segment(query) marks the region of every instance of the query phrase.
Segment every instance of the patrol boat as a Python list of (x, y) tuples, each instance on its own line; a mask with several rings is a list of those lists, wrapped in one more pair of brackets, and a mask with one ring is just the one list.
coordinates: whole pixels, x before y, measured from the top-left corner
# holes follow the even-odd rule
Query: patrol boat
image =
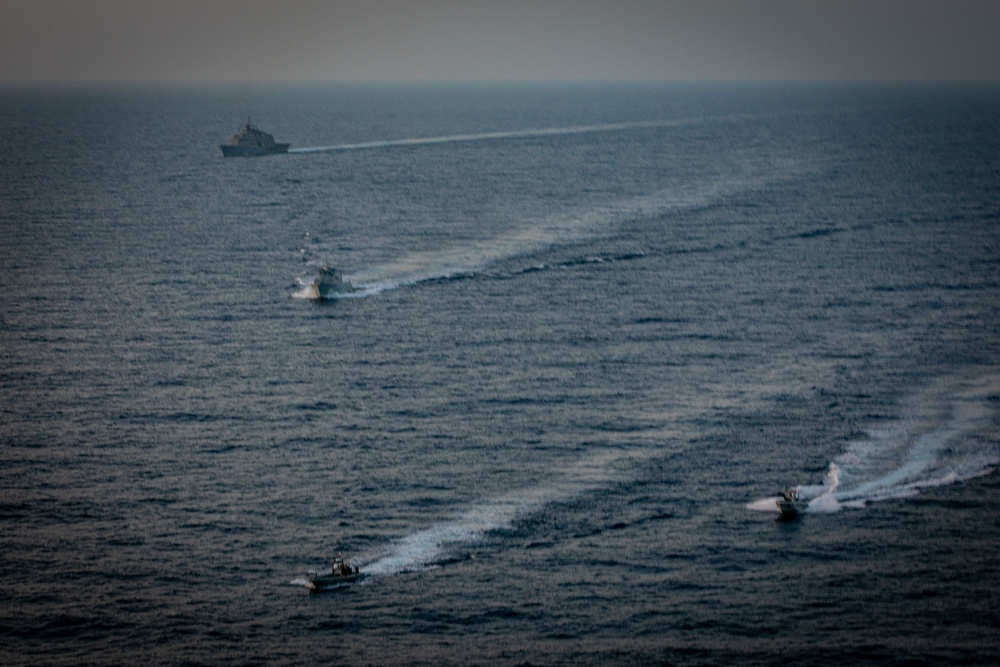
[(805, 512), (809, 505), (809, 501), (801, 498), (797, 488), (788, 487), (783, 492), (781, 497), (775, 501), (783, 517), (788, 518), (796, 518)]
[(311, 591), (318, 592), (357, 582), (364, 576), (357, 566), (353, 567), (345, 562), (339, 553), (334, 559), (330, 573), (321, 575), (310, 570), (307, 586)]
[(334, 294), (339, 294), (350, 293), (355, 290), (349, 281), (345, 281), (342, 276), (338, 271), (324, 263), (321, 267), (318, 274), (309, 285), (311, 297), (314, 299), (326, 298)]
[(248, 157), (287, 153), (290, 145), (286, 143), (276, 143), (272, 135), (252, 126), (249, 118), (240, 132), (232, 136), (228, 143), (220, 146), (225, 157)]

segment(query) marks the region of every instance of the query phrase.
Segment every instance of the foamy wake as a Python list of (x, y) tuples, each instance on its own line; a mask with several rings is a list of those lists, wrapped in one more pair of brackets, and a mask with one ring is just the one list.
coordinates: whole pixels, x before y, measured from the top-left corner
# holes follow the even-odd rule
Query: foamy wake
[[(740, 171), (712, 182), (700, 181), (581, 211), (555, 214), (539, 220), (529, 220), (509, 231), (494, 238), (473, 241), (452, 247), (412, 253), (387, 263), (345, 276), (355, 287), (355, 293), (335, 295), (331, 298), (361, 298), (427, 281), (476, 274), (492, 263), (513, 257), (531, 254), (554, 245), (573, 243), (593, 237), (626, 221), (680, 213), (699, 209), (738, 194), (763, 188), (776, 180), (794, 178), (803, 167), (793, 161), (771, 161), (766, 170), (759, 164), (748, 165)], [(292, 149), (288, 152), (302, 153), (428, 144), (605, 132), (685, 125), (707, 121), (706, 117), (665, 121), (623, 123), (422, 138), (333, 146)], [(307, 232), (303, 259), (318, 264), (319, 249)], [(309, 298), (308, 281), (300, 278), (295, 298)]]
[(489, 141), (509, 139), (585, 134), (605, 132), (616, 132), (652, 128), (676, 127), (707, 122), (710, 118), (704, 117), (656, 121), (646, 121), (531, 129), (480, 133), (460, 134), (430, 137), (407, 138), (394, 140), (384, 140), (351, 144), (292, 148), (287, 151), (293, 154), (348, 151), (454, 143)]
[(455, 548), (482, 540), (490, 532), (508, 528), (525, 515), (538, 510), (547, 504), (574, 496), (611, 482), (623, 474), (626, 466), (636, 456), (609, 450), (571, 466), (558, 477), (546, 484), (513, 492), (498, 498), (485, 501), (446, 521), (402, 537), (388, 545), (384, 550), (361, 559), (361, 571), (371, 576), (384, 576), (410, 571), (418, 571), (432, 567)]
[[(871, 428), (862, 439), (849, 442), (830, 465), (823, 484), (798, 486), (802, 497), (810, 500), (808, 513), (834, 513), (844, 507), (857, 508), (872, 502), (915, 496), (922, 489), (955, 483), (989, 473), (1000, 463), (1000, 427), (997, 422), (1000, 405), (1000, 376), (990, 374), (970, 380), (951, 379), (939, 381), (904, 405), (899, 419)], [(778, 512), (774, 497), (757, 500), (746, 506), (750, 510)]]
[[(675, 214), (698, 209), (740, 192), (765, 187), (769, 177), (753, 174), (738, 176), (718, 182), (693, 184), (687, 188), (664, 190), (580, 212), (556, 214), (539, 221), (519, 227), (493, 238), (469, 242), (458, 246), (408, 254), (390, 262), (345, 276), (356, 288), (355, 293), (340, 295), (335, 298), (359, 298), (428, 281), (476, 274), (495, 262), (519, 256), (532, 254), (555, 245), (568, 244), (594, 237), (629, 220)], [(295, 296), (308, 296), (308, 292), (302, 289)]]

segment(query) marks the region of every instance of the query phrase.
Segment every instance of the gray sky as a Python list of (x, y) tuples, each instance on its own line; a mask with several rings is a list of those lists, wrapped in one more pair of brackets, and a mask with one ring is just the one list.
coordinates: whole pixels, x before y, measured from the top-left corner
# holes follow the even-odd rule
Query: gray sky
[(0, 82), (155, 81), (265, 82), (272, 81), (545, 80), (712, 81), (751, 80), (1000, 81), (1000, 0), (333, 0), (0, 0)]

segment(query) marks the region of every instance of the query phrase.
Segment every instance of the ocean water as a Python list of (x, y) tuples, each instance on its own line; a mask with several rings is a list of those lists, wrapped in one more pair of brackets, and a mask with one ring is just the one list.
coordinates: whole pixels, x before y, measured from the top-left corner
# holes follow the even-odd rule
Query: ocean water
[[(1000, 658), (1000, 95), (997, 87), (777, 86), (543, 86), (539, 85), (227, 89), (81, 88), (0, 90), (0, 620), (0, 661), (5, 665), (404, 665), (997, 664)], [(288, 155), (224, 160), (218, 148), (248, 116), (293, 148)], [(368, 575), (361, 583), (320, 595), (306, 590), (307, 571), (324, 569), (338, 551)], [(341, 298), (310, 301), (303, 289), (324, 261), (336, 265), (358, 290)], [(773, 500), (785, 485), (800, 487), (811, 508), (796, 521), (780, 520)]]

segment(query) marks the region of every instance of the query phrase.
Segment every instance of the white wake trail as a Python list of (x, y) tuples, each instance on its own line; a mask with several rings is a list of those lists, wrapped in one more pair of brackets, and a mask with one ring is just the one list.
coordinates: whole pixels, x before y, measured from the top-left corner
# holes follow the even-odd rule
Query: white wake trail
[(569, 498), (610, 483), (622, 475), (629, 462), (639, 455), (616, 451), (606, 451), (571, 466), (549, 483), (511, 493), (498, 498), (482, 502), (449, 520), (399, 538), (360, 569), (367, 575), (383, 576), (425, 569), (432, 566), (450, 550), (482, 540), (490, 532), (509, 528), (518, 520), (550, 503)]
[(695, 210), (739, 193), (764, 187), (775, 178), (785, 178), (795, 171), (793, 165), (781, 165), (786, 168), (778, 175), (744, 175), (711, 183), (695, 183), (683, 188), (668, 189), (579, 212), (554, 214), (533, 224), (516, 228), (493, 238), (470, 242), (460, 246), (429, 251), (411, 253), (391, 262), (346, 276), (360, 291), (359, 296), (365, 296), (425, 281), (475, 273), (497, 261), (534, 253), (555, 245), (572, 243), (596, 236), (629, 220), (674, 214)]
[[(727, 197), (766, 187), (775, 181), (795, 177), (802, 167), (791, 161), (773, 161), (762, 171), (757, 164), (711, 182), (700, 181), (580, 211), (554, 214), (537, 220), (528, 220), (514, 228), (493, 238), (470, 241), (458, 246), (411, 253), (392, 261), (345, 276), (356, 288), (356, 292), (335, 298), (359, 298), (426, 281), (476, 273), (492, 263), (517, 256), (530, 254), (554, 245), (578, 242), (590, 238), (629, 220), (687, 212), (715, 203)], [(670, 127), (709, 122), (722, 122), (739, 118), (733, 117), (703, 117), (656, 121), (646, 121), (443, 136), (292, 149), (299, 153), (354, 150), (387, 147), (625, 131), (647, 128)]]
[(307, 153), (349, 151), (398, 147), (511, 139), (583, 134), (681, 126), (704, 122), (709, 119), (703, 118), (688, 118), (662, 121), (642, 121), (532, 129), (411, 138), (323, 146), (291, 148), (288, 153)]
[[(831, 462), (823, 485), (800, 487), (803, 497), (810, 499), (809, 513), (833, 513), (845, 507), (860, 508), (868, 503), (914, 496), (922, 489), (959, 482), (989, 473), (1000, 464), (1000, 427), (997, 423), (1000, 393), (1000, 375), (986, 374), (969, 379), (951, 378), (941, 380), (915, 396), (902, 407), (900, 418), (868, 430), (863, 438), (847, 443), (842, 453)], [(747, 509), (778, 512), (773, 497), (750, 502)]]

